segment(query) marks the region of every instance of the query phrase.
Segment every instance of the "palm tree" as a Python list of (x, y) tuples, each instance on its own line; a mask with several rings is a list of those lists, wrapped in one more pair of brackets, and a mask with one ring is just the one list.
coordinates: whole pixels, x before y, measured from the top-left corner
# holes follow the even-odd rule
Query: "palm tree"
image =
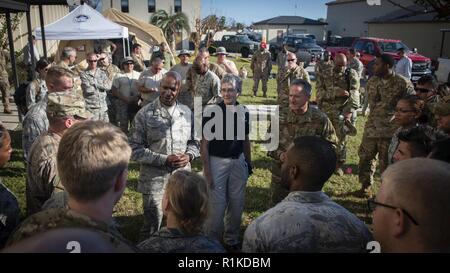
[(170, 15), (164, 10), (158, 10), (152, 15), (150, 19), (150, 23), (156, 26), (161, 28), (172, 49), (173, 53), (175, 49), (175, 34), (180, 31), (184, 29), (188, 33), (190, 33), (189, 21), (187, 15), (182, 12), (178, 12), (172, 15), (171, 13)]

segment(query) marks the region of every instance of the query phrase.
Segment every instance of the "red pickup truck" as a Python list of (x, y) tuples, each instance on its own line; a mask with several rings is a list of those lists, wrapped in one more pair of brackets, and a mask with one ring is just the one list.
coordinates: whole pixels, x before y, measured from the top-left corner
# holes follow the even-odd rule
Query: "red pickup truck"
[[(422, 76), (426, 74), (431, 74), (430, 66), (432, 61), (428, 58), (412, 51), (404, 44), (399, 40), (375, 38), (369, 38), (365, 37), (356, 39), (351, 47), (362, 54), (360, 59), (365, 66), (374, 59), (377, 54), (389, 54), (393, 56), (396, 61), (400, 59), (400, 57), (397, 53), (397, 49), (404, 48), (408, 52), (407, 56), (413, 61), (412, 74), (412, 81), (415, 82)], [(347, 53), (350, 48), (338, 47), (328, 47), (325, 49), (331, 53), (332, 59), (338, 53)]]

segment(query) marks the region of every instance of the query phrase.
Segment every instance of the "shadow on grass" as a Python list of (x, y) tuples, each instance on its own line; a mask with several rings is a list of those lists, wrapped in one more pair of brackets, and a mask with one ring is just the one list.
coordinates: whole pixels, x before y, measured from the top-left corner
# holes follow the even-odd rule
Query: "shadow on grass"
[(118, 216), (113, 218), (118, 222), (119, 226), (119, 230), (124, 237), (130, 241), (134, 243), (138, 243), (139, 238), (140, 228), (142, 227), (143, 221), (143, 215), (136, 215), (132, 216)]
[(250, 214), (254, 212), (264, 212), (270, 208), (270, 188), (252, 187), (247, 187), (246, 192), (246, 203), (244, 209), (245, 212)]

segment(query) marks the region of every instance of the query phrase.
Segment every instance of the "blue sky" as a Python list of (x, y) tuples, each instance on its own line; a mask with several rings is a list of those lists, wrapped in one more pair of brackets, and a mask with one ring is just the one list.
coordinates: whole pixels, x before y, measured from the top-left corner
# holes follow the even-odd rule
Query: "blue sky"
[(282, 15), (292, 15), (301, 16), (313, 19), (326, 18), (327, 9), (325, 3), (332, 1), (330, 0), (201, 0), (202, 18), (210, 14), (215, 14), (219, 16), (232, 17), (238, 22), (243, 22), (246, 24), (263, 20)]

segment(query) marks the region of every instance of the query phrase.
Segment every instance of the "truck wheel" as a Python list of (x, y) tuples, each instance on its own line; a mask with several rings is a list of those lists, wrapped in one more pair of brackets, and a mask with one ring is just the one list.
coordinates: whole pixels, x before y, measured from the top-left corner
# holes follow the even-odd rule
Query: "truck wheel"
[(248, 58), (249, 56), (249, 49), (247, 48), (242, 48), (241, 50), (241, 54), (243, 58)]

